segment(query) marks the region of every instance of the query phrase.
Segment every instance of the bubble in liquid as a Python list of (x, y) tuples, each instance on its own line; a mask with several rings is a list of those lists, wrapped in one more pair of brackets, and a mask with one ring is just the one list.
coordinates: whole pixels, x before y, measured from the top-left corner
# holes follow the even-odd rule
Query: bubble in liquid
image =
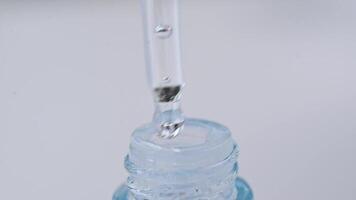
[(159, 38), (164, 39), (169, 38), (172, 34), (173, 30), (171, 26), (169, 25), (158, 25), (157, 27), (156, 25), (155, 32)]

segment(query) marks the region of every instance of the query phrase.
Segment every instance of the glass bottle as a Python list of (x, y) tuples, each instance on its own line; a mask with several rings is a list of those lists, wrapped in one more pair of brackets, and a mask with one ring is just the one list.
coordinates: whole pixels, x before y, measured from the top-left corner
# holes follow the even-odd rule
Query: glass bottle
[(125, 160), (125, 166), (129, 174), (126, 184), (120, 186), (113, 196), (113, 200), (221, 200), (253, 200), (252, 191), (245, 181), (237, 176), (238, 168), (237, 158), (239, 151), (238, 145), (234, 142), (228, 129), (220, 124), (210, 121), (185, 117), (181, 112), (180, 101), (184, 85), (180, 63), (180, 57), (178, 11), (178, 0), (141, 0), (144, 21), (146, 57), (149, 84), (152, 89), (156, 109), (152, 122), (136, 129), (132, 135), (129, 153)]

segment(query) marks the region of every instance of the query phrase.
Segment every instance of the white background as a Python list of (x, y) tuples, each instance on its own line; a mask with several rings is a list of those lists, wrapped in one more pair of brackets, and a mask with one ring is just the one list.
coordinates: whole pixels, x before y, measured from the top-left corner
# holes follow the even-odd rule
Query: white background
[[(356, 58), (356, 2), (349, 0), (251, 0), (247, 1), (217, 0), (181, 0), (181, 13), (183, 64), (187, 84), (184, 96), (184, 109), (187, 115), (215, 120), (228, 126), (241, 147), (241, 175), (248, 179), (255, 191), (256, 199), (265, 200), (313, 200), (356, 199), (356, 145)], [(0, 200), (99, 200), (110, 199), (113, 191), (127, 176), (123, 166), (123, 157), (127, 153), (130, 134), (134, 128), (150, 120), (153, 108), (150, 93), (146, 85), (144, 65), (142, 28), (138, 1), (121, 0), (71, 1), (40, 1), (0, 0)]]

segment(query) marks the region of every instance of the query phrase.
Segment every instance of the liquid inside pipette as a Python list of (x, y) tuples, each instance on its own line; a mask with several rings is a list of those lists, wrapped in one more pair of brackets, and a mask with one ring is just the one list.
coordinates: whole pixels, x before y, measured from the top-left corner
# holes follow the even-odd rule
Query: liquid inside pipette
[(158, 87), (154, 89), (154, 94), (156, 102), (156, 110), (155, 119), (158, 124), (158, 132), (159, 136), (166, 139), (170, 139), (178, 136), (182, 129), (184, 124), (184, 118), (180, 110), (180, 102), (181, 92), (182, 86), (178, 85), (173, 86), (168, 86)]

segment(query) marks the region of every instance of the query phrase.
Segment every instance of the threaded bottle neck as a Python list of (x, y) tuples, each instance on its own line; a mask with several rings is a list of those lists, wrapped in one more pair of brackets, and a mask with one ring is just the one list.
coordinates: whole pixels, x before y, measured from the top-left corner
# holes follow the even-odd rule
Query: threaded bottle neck
[(166, 139), (157, 136), (155, 127), (151, 124), (136, 130), (133, 135), (130, 147), (130, 152), (125, 161), (125, 166), (130, 174), (127, 183), (129, 189), (129, 195), (131, 199), (140, 200), (148, 199), (161, 200), (196, 200), (200, 199), (227, 200), (235, 200), (237, 194), (234, 182), (238, 169), (237, 161), (238, 151), (238, 147), (232, 139), (229, 130), (218, 124), (212, 122), (201, 120), (188, 119), (185, 120), (183, 132), (174, 138)]

